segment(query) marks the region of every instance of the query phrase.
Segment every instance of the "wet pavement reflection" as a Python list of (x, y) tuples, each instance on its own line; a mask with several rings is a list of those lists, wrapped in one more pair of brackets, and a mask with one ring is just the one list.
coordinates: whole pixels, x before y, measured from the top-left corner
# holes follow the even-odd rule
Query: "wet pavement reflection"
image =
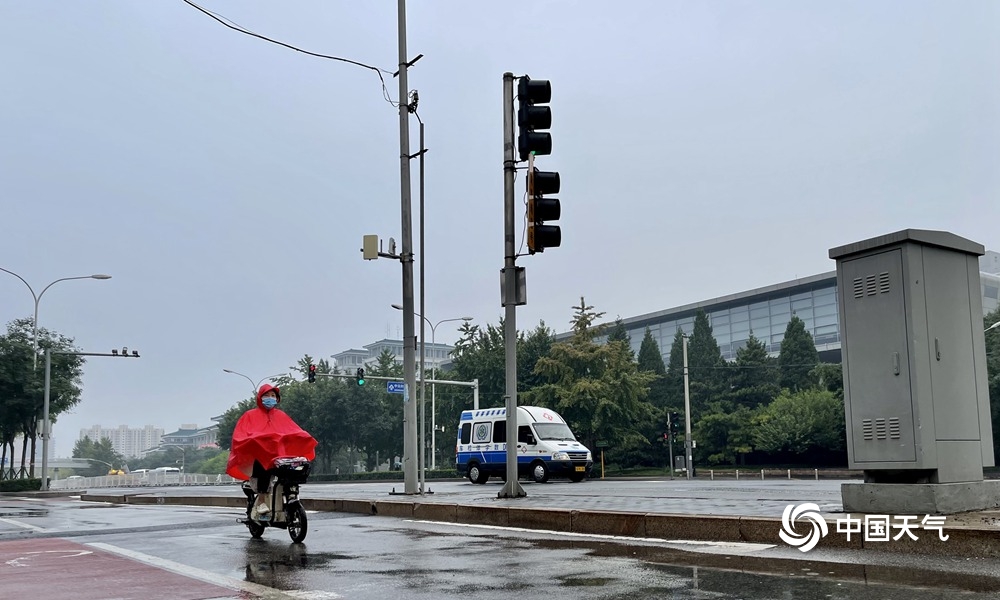
[[(816, 551), (807, 555), (791, 548), (744, 545), (705, 547), (647, 543), (619, 543), (599, 539), (339, 513), (310, 513), (309, 534), (304, 544), (292, 544), (283, 530), (268, 530), (262, 539), (251, 539), (246, 527), (236, 522), (239, 509), (123, 506), (112, 509), (99, 504), (84, 511), (72, 502), (22, 503), (0, 501), (0, 514), (10, 515), (0, 526), (0, 550), (7, 539), (65, 536), (98, 549), (116, 549), (124, 556), (232, 589), (234, 598), (290, 598), (380, 600), (391, 598), (543, 598), (550, 600), (651, 598), (747, 600), (794, 599), (851, 600), (882, 599), (949, 600), (977, 595), (1000, 597), (1000, 564), (996, 561), (910, 556), (869, 551)], [(104, 525), (89, 530), (60, 528), (60, 524), (74, 523), (92, 515)], [(22, 520), (38, 529), (25, 531), (14, 526)]]

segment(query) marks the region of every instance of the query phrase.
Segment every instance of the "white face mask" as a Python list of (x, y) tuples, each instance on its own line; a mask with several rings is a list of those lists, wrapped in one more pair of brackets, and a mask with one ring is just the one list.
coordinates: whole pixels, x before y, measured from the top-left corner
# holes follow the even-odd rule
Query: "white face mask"
[(266, 397), (262, 399), (262, 403), (266, 409), (270, 409), (274, 408), (278, 402), (276, 398), (272, 397)]

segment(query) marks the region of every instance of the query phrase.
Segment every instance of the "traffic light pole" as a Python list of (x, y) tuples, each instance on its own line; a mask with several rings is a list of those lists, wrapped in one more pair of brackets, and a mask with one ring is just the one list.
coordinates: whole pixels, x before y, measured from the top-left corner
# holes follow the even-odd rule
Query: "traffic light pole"
[(515, 266), (515, 193), (514, 188), (516, 176), (513, 97), (514, 74), (506, 72), (503, 77), (504, 213), (504, 292), (503, 303), (505, 310), (504, 330), (506, 375), (506, 481), (503, 488), (498, 494), (498, 498), (516, 498), (527, 496), (517, 478), (517, 425), (516, 326), (517, 276)]
[(672, 424), (668, 417), (668, 433), (667, 437), (669, 452), (669, 462), (668, 466), (670, 479), (674, 479), (674, 467), (673, 448), (674, 434)]
[(45, 364), (43, 397), (42, 442), (41, 491), (49, 491), (48, 476), (48, 467), (49, 445), (51, 434), (51, 424), (49, 419), (51, 378), (51, 358), (52, 354), (74, 356), (97, 356), (139, 358), (138, 352), (134, 350), (130, 356), (124, 347), (120, 355), (116, 349), (110, 353), (102, 353), (53, 350), (49, 347), (45, 351)]
[(415, 362), (416, 338), (414, 327), (413, 261), (412, 242), (410, 156), (408, 123), (409, 107), (407, 99), (409, 93), (407, 71), (410, 65), (407, 58), (406, 37), (405, 0), (398, 0), (398, 87), (399, 116), (401, 191), (401, 228), (402, 246), (400, 258), (402, 269), (404, 400), (404, 433), (403, 466), (405, 494), (418, 494), (417, 480), (418, 476), (417, 459), (418, 452), (417, 439), (416, 383)]
[(692, 480), (693, 462), (693, 447), (694, 443), (692, 439), (691, 416), (689, 387), (688, 348), (688, 335), (683, 335), (683, 372), (685, 415), (685, 442), (684, 442), (686, 454), (685, 464), (686, 478)]

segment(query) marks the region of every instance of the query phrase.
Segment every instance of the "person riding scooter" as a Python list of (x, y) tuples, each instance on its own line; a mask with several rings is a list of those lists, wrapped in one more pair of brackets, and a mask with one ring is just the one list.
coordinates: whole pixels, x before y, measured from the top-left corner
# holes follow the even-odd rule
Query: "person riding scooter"
[(295, 423), (285, 412), (278, 408), (281, 401), (279, 388), (266, 383), (259, 388), (256, 401), (257, 407), (246, 411), (237, 422), (234, 430), (226, 472), (235, 479), (249, 481), (258, 495), (254, 508), (258, 520), (267, 520), (271, 517), (267, 502), (273, 464), (276, 458), (294, 456), (300, 456), (312, 461), (315, 457), (316, 440)]

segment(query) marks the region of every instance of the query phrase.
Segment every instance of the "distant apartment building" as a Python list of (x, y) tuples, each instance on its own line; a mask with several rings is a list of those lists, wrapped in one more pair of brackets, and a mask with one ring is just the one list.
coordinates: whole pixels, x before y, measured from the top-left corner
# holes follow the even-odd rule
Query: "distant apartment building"
[(141, 457), (145, 450), (159, 445), (164, 432), (163, 428), (150, 425), (140, 428), (133, 428), (126, 425), (120, 425), (116, 427), (108, 427), (96, 425), (88, 429), (81, 429), (79, 439), (89, 438), (96, 442), (104, 438), (109, 438), (115, 451), (126, 458)]
[[(393, 356), (394, 363), (398, 365), (402, 364), (403, 352), (403, 340), (383, 339), (364, 346), (363, 349), (349, 349), (333, 355), (336, 367), (345, 372), (351, 372), (359, 367), (369, 367), (377, 362), (378, 357), (386, 350)], [(450, 362), (454, 346), (441, 343), (433, 343), (427, 342), (425, 346), (425, 355), (424, 362), (426, 371), (439, 370), (443, 364)], [(418, 342), (416, 354), (416, 360), (419, 369), (420, 355), (420, 346)]]

